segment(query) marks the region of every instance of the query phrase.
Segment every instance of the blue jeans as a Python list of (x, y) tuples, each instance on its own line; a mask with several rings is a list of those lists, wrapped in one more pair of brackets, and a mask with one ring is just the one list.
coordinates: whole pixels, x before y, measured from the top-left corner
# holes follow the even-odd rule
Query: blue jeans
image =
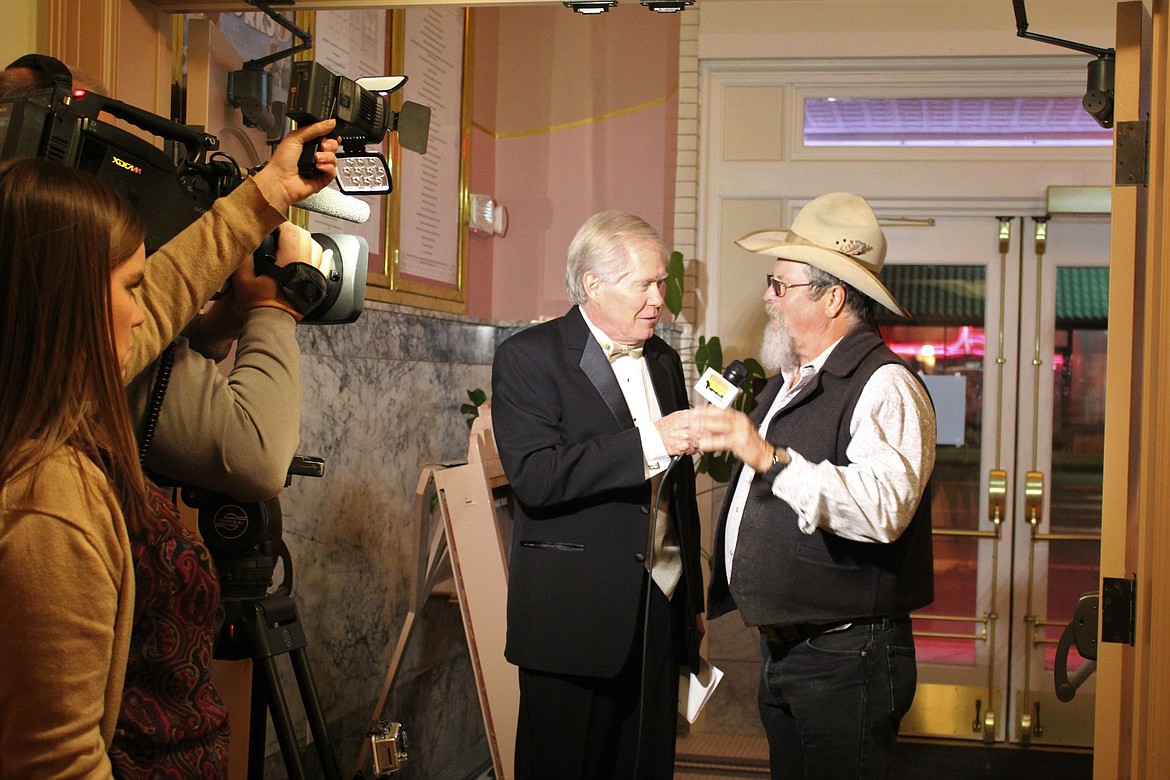
[(820, 634), (792, 644), (771, 644), (761, 639), (762, 664), (758, 698), (759, 712), (769, 742), (771, 778), (789, 780), (892, 778), (894, 750), (900, 721), (911, 705), (916, 687), (915, 649), (909, 617), (853, 625), (847, 629)]

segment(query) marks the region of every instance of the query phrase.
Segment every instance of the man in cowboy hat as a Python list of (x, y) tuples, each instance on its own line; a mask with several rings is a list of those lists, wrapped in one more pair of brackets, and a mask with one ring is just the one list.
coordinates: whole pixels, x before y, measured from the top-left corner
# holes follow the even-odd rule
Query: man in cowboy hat
[(701, 449), (732, 451), (741, 461), (717, 525), (707, 616), (712, 619), (737, 608), (746, 624), (760, 629), (762, 662), (757, 704), (769, 743), (772, 778), (889, 778), (898, 727), (915, 694), (916, 669), (909, 613), (933, 601), (933, 572), (928, 481), (934, 464), (935, 414), (925, 386), (884, 343), (875, 324), (875, 305), (909, 316), (878, 279), (886, 251), (885, 237), (866, 200), (848, 192), (817, 197), (803, 208), (788, 230), (755, 231), (736, 242), (743, 248), (775, 258), (763, 299), (770, 321), (763, 338), (762, 363), (773, 373), (751, 416), (707, 406), (693, 411)]

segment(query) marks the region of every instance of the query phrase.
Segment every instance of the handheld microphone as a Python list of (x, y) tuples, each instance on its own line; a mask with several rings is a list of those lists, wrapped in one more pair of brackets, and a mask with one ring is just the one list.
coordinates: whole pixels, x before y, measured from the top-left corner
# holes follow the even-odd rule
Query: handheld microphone
[(721, 375), (712, 367), (708, 367), (695, 386), (695, 390), (709, 402), (721, 409), (727, 409), (739, 395), (741, 387), (748, 375), (748, 369), (742, 361), (736, 360), (729, 364)]
[[(705, 399), (713, 405), (721, 409), (726, 409), (733, 403), (749, 373), (743, 361), (736, 360), (728, 364), (721, 375), (714, 368), (709, 366), (700, 378), (694, 389)], [(663, 473), (663, 480), (671, 472), (682, 456), (674, 455)]]
[(327, 187), (293, 204), (297, 207), (328, 216), (334, 217), (356, 223), (365, 223), (370, 217), (370, 206), (364, 201), (331, 188)]

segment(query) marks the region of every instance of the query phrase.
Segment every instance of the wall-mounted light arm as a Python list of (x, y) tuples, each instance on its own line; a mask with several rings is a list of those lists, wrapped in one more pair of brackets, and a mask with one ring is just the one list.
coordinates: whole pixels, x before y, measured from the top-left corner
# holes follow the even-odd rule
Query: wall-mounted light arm
[(1113, 106), (1115, 51), (1113, 48), (1102, 48), (1045, 35), (1029, 32), (1025, 4), (1025, 0), (1013, 0), (1017, 33), (1018, 37), (1039, 41), (1071, 49), (1095, 56), (1096, 60), (1089, 63), (1087, 89), (1082, 101), (1083, 108), (1104, 128), (1111, 128), (1113, 124)]
[[(264, 13), (276, 23), (291, 33), (295, 39), (300, 39), (299, 43), (287, 49), (269, 54), (263, 57), (243, 62), (243, 68), (247, 70), (254, 70), (261, 69), (267, 65), (312, 48), (313, 42), (311, 34), (299, 28), (278, 13), (264, 0), (244, 0), (250, 5), (257, 8)], [(289, 5), (293, 5), (293, 0), (287, 0)]]
[(1025, 4), (1025, 0), (1013, 0), (1017, 32), (1018, 37), (1039, 41), (1068, 48), (1099, 57), (1114, 57), (1115, 51), (1111, 48), (1107, 49), (1070, 41), (1050, 36), (1029, 32)]
[(284, 50), (272, 53), (263, 57), (244, 62), (241, 70), (229, 72), (228, 79), (227, 98), (232, 105), (241, 110), (244, 124), (249, 127), (256, 127), (269, 134), (269, 142), (274, 143), (278, 140), (283, 120), (283, 103), (272, 103), (270, 95), (271, 75), (265, 68), (269, 64), (288, 57), (312, 47), (312, 36), (294, 25), (278, 13), (264, 0), (245, 0), (248, 4), (259, 9), (272, 20), (291, 33), (300, 43)]

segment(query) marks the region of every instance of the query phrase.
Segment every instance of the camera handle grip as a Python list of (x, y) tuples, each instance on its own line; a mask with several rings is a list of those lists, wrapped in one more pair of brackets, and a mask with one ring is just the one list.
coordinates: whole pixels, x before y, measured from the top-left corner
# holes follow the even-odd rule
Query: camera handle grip
[(303, 316), (310, 314), (326, 299), (328, 291), (328, 283), (323, 273), (312, 265), (301, 262), (294, 262), (284, 266), (278, 266), (275, 261), (277, 241), (276, 232), (267, 236), (253, 255), (255, 272), (275, 279), (288, 302)]
[(319, 151), (321, 139), (332, 137), (339, 140), (340, 135), (327, 135), (304, 144), (298, 161), (298, 171), (301, 177), (307, 179), (312, 179), (322, 175), (320, 170), (317, 169), (314, 157), (316, 152)]

